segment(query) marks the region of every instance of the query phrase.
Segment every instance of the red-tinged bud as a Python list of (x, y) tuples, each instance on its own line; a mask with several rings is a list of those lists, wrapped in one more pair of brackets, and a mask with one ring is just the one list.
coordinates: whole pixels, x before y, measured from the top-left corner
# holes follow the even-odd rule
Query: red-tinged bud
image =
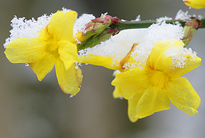
[(118, 34), (118, 29), (116, 28), (111, 28), (106, 31), (109, 33), (115, 35), (117, 32)]
[(92, 47), (98, 44), (103, 41), (107, 40), (111, 35), (115, 35), (119, 30), (116, 28), (111, 28), (111, 25), (116, 24), (114, 25), (118, 25), (120, 21), (121, 20), (115, 17), (111, 17), (110, 15), (104, 15), (99, 18), (94, 19), (89, 22), (85, 27), (85, 33), (82, 34), (85, 36), (89, 36), (86, 40), (82, 41), (81, 44), (78, 45), (78, 50), (84, 49), (90, 47)]
[(115, 24), (119, 24), (120, 19), (119, 21), (119, 19), (115, 17), (111, 17), (110, 15), (104, 15), (106, 16), (102, 16), (99, 18), (93, 19), (92, 21), (87, 24), (86, 23), (86, 27), (85, 29), (86, 33), (83, 34), (86, 35), (93, 35), (97, 36), (98, 35), (106, 29), (107, 29), (111, 26), (109, 25)]
[(191, 41), (196, 30), (200, 27), (201, 27), (202, 23), (201, 24), (200, 20), (193, 18), (194, 19), (190, 21), (185, 23), (184, 30), (183, 28), (184, 32), (184, 38), (181, 40), (184, 42), (185, 46), (183, 47), (186, 47)]

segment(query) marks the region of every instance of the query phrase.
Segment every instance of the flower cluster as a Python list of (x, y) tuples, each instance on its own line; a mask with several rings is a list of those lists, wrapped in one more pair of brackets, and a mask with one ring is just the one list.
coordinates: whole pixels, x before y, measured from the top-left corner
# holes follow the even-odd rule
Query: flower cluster
[[(134, 122), (141, 118), (148, 116), (156, 112), (169, 109), (170, 107), (170, 101), (178, 108), (191, 115), (197, 115), (197, 109), (200, 103), (200, 98), (187, 79), (181, 76), (197, 67), (201, 64), (201, 59), (190, 49), (185, 48), (184, 44), (181, 40), (183, 37), (183, 29), (178, 25), (172, 25), (164, 23), (159, 24), (155, 24), (146, 29), (138, 29), (128, 30), (120, 32), (118, 36), (114, 36), (109, 40), (91, 49), (87, 50), (87, 54), (81, 57), (83, 61), (91, 64), (100, 65), (115, 70), (115, 78), (112, 82), (112, 84), (115, 88), (113, 95), (114, 98), (118, 98), (122, 97), (128, 101), (128, 114), (130, 121)], [(104, 52), (109, 47), (110, 51)], [(111, 52), (115, 49), (116, 53)], [(122, 40), (122, 38), (126, 38), (126, 40)]]
[[(112, 25), (120, 25), (120, 19), (103, 14), (101, 18), (96, 18), (92, 15), (84, 15), (77, 19), (77, 12), (70, 10), (64, 9), (49, 16), (41, 16), (36, 22), (34, 19), (28, 20), (13, 18), (12, 23), (13, 28), (11, 31), (11, 36), (6, 40), (5, 47), (5, 55), (11, 63), (28, 63), (29, 66), (37, 76), (39, 82), (55, 67), (57, 79), (62, 91), (68, 94), (76, 95), (79, 92), (82, 81), (82, 75), (81, 70), (78, 66), (78, 63), (86, 63), (105, 67), (109, 69), (115, 70), (115, 79), (111, 82), (115, 89), (113, 95), (116, 98), (122, 97), (128, 101), (128, 113), (129, 119), (133, 122), (159, 111), (170, 109), (170, 101), (178, 108), (191, 115), (196, 115), (198, 107), (200, 103), (200, 98), (187, 79), (181, 76), (197, 67), (201, 64), (201, 59), (190, 49), (185, 48), (182, 40), (184, 36), (183, 27), (179, 24), (170, 25), (163, 21), (152, 25), (145, 29), (132, 29), (120, 31), (118, 28), (112, 28)], [(117, 33), (118, 35), (110, 36)]]

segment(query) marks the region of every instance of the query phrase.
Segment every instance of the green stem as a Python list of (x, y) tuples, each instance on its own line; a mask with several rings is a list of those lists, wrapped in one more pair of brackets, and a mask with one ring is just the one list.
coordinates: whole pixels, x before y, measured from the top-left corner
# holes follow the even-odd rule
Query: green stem
[[(108, 30), (110, 29), (112, 31), (112, 29), (117, 31), (115, 32), (111, 32), (104, 30), (102, 34), (95, 35), (85, 40), (80, 44), (78, 44), (78, 51), (90, 47), (90, 48), (93, 47), (103, 41), (107, 40), (111, 35), (121, 31), (121, 30), (130, 29), (147, 28), (153, 24), (157, 23), (155, 22), (157, 21), (120, 21), (119, 24), (112, 24), (109, 28)], [(169, 20), (165, 22), (171, 24), (173, 24), (180, 23), (182, 27), (184, 27), (186, 22), (181, 20)], [(197, 27), (201, 28), (205, 28), (205, 18), (199, 21)], [(187, 44), (191, 41), (192, 35), (191, 38), (188, 39)], [(200, 25), (199, 23), (200, 21)], [(190, 34), (189, 35), (190, 37)]]
[[(117, 25), (118, 24), (113, 24), (109, 27), (113, 28), (117, 28), (119, 31), (127, 29), (132, 29), (143, 28), (147, 28), (153, 24), (157, 22), (155, 21), (122, 21)], [(182, 27), (184, 27), (186, 22), (181, 20), (167, 20), (169, 21), (165, 21), (167, 22), (165, 23), (176, 24), (176, 22), (179, 22), (180, 23)], [(203, 25), (199, 28), (205, 28), (205, 18), (200, 20), (202, 24)]]

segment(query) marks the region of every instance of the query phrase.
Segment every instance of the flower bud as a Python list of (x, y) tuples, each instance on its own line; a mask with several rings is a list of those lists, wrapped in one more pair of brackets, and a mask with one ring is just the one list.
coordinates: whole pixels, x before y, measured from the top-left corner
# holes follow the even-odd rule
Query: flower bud
[(184, 32), (184, 38), (181, 40), (184, 42), (185, 46), (183, 47), (186, 47), (191, 41), (194, 34), (196, 30), (200, 27), (201, 23), (198, 19), (194, 19), (190, 21), (185, 23), (184, 30), (183, 28)]
[(98, 44), (103, 41), (107, 40), (110, 36), (116, 34), (118, 31), (118, 29), (109, 27), (113, 24), (119, 24), (120, 20), (118, 18), (109, 16), (110, 15), (104, 15), (106, 16), (102, 16), (99, 18), (93, 19), (92, 21), (87, 24), (86, 23), (85, 31), (87, 32), (83, 33), (83, 36), (88, 36), (88, 38), (81, 42), (82, 43), (78, 45), (78, 50), (81, 50), (90, 47), (92, 47)]
[(86, 27), (85, 29), (86, 33), (83, 34), (86, 35), (93, 35), (97, 36), (98, 35), (106, 29), (109, 28), (110, 25), (115, 24), (119, 24), (119, 21), (121, 21), (117, 18), (112, 17), (108, 15), (104, 15), (106, 16), (102, 16), (99, 18), (93, 19), (92, 21), (87, 24), (86, 23)]

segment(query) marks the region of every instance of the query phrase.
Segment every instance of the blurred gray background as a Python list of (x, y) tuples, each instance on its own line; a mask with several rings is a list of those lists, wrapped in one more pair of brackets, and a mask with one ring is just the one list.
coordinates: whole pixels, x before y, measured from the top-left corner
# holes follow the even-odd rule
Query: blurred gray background
[(205, 138), (205, 95), (204, 91), (205, 75), (204, 71), (205, 67), (205, 56), (204, 52), (205, 48), (205, 29), (198, 30), (189, 46), (198, 53), (202, 60), (201, 66), (185, 75), (191, 83), (200, 96), (202, 101), (198, 111), (198, 115), (192, 117), (172, 106), (170, 110), (160, 112), (140, 120), (135, 123), (131, 123), (128, 119), (127, 114), (127, 103), (125, 100), (113, 99), (112, 94), (114, 87), (110, 85), (113, 78), (113, 71), (100, 67), (89, 65), (83, 65), (81, 68), (83, 72), (84, 78), (81, 90), (75, 97), (71, 98), (60, 90), (56, 78), (54, 70), (46, 76), (42, 82), (39, 82), (31, 69), (23, 64), (12, 64), (5, 58), (3, 44), (9, 35), (10, 25), (10, 21), (15, 15), (29, 19), (32, 17), (36, 18), (44, 14), (50, 14), (62, 9), (62, 7), (70, 9), (76, 10), (80, 15), (84, 13), (92, 13), (98, 17), (103, 13), (108, 12), (110, 15), (119, 17), (120, 19), (133, 20), (140, 14), (142, 20), (153, 19), (164, 16), (174, 17), (179, 9), (188, 10), (190, 14), (200, 14), (205, 16), (205, 9), (198, 10), (190, 9), (185, 6), (182, 0), (0, 0), (0, 42), (2, 45), (0, 48), (0, 123), (0, 138), (136, 138), (134, 137), (152, 138)]

